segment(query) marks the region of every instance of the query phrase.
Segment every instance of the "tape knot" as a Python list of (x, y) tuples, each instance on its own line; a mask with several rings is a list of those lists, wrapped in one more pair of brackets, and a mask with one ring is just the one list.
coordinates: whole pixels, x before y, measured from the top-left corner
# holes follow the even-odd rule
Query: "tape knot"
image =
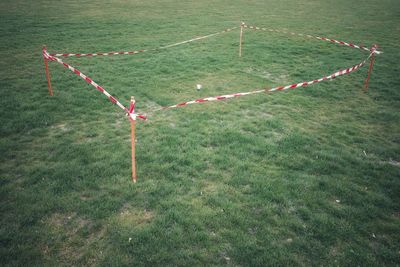
[(383, 52), (376, 50), (380, 47), (376, 44), (375, 44), (371, 47), (370, 51), (371, 53), (376, 54), (380, 54)]

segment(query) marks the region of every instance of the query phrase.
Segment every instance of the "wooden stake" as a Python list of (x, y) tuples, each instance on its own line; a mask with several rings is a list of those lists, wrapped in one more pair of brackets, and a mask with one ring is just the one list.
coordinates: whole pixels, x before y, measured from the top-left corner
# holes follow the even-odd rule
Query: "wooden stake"
[[(131, 120), (131, 147), (132, 165), (132, 180), (135, 184), (137, 180), (136, 171), (135, 151), (135, 119), (134, 121), (131, 117), (130, 122)], [(130, 108), (130, 112), (133, 113), (135, 112), (135, 100), (133, 96), (131, 97)]]
[(240, 37), (239, 52), (239, 57), (242, 57), (242, 46), (243, 36), (244, 22), (241, 23), (240, 32)]
[(375, 53), (373, 53), (370, 60), (370, 64), (368, 72), (368, 75), (365, 82), (364, 92), (367, 92), (368, 90), (368, 86), (371, 74), (373, 69), (373, 65), (375, 60)]
[[(50, 75), (48, 64), (48, 59), (44, 57), (45, 70), (46, 74), (46, 79), (47, 79), (49, 95), (52, 96), (53, 96), (53, 92), (51, 84)], [(46, 46), (43, 46), (43, 50), (46, 50)]]

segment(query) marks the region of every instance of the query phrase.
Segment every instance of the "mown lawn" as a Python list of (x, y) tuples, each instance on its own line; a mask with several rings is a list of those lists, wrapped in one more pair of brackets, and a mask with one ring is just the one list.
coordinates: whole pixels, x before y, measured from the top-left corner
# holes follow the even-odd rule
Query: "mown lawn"
[[(400, 59), (400, 3), (394, 0), (372, 1), (287, 1), (172, 1), (151, 0), (147, 1), (43, 1), (2, 0), (0, 4), (0, 85), (2, 96), (0, 102), (0, 211), (0, 265), (5, 266), (265, 266), (400, 266), (400, 80), (398, 63)], [(130, 181), (130, 125), (123, 113), (96, 90), (57, 63), (49, 63), (55, 96), (48, 97), (41, 48), (46, 43), (50, 53), (61, 52), (84, 53), (133, 50), (157, 47), (238, 26), (242, 20), (253, 25), (318, 35), (369, 46), (378, 43), (384, 53), (377, 57), (368, 93), (362, 92), (367, 66), (352, 74), (309, 87), (267, 95), (263, 94), (151, 113), (147, 122), (137, 122), (137, 153), (138, 184)], [(239, 30), (216, 37), (164, 50), (128, 56), (69, 58), (64, 59), (95, 80), (126, 105), (132, 95), (136, 98), (138, 109), (143, 111), (196, 98), (276, 86), (309, 80), (361, 62), (367, 55), (355, 49), (278, 33), (245, 31), (243, 58), (238, 58)], [(198, 82), (205, 87), (200, 91), (195, 90)]]

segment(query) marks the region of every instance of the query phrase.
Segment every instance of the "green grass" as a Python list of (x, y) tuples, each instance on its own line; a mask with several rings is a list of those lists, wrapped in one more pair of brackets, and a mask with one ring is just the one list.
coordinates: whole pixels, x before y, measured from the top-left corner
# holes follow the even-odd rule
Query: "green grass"
[[(0, 2), (0, 85), (2, 96), (0, 103), (0, 200), (0, 265), (5, 266), (78, 266), (213, 266), (289, 266), (400, 266), (400, 102), (398, 64), (400, 60), (400, 4), (396, 0), (336, 1), (159, 1), (5, 1)], [(368, 93), (362, 92), (367, 67), (350, 75), (305, 88), (265, 95), (257, 95), (154, 113), (147, 122), (137, 122), (137, 164), (139, 181), (134, 185), (130, 180), (130, 125), (123, 113), (92, 87), (58, 64), (50, 62), (55, 97), (48, 97), (41, 48), (46, 43), (50, 52), (92, 52), (122, 51), (157, 47), (239, 25), (241, 20), (251, 24), (324, 36), (365, 45), (379, 44), (384, 53), (377, 58)], [(282, 34), (245, 30), (243, 58), (238, 58), (238, 31), (201, 41), (156, 52), (125, 56), (64, 59), (104, 87), (125, 105), (134, 94), (140, 111), (201, 97), (282, 85), (313, 79), (359, 62), (367, 55), (354, 49)], [(205, 89), (197, 93), (196, 83), (202, 83)]]

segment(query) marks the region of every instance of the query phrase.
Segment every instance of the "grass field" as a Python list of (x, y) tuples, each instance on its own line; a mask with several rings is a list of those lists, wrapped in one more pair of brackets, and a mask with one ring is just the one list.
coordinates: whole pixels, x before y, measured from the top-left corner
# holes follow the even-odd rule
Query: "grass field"
[[(0, 86), (1, 90), (0, 123), (0, 266), (272, 266), (400, 266), (400, 68), (400, 4), (397, 0), (333, 1), (322, 0), (280, 1), (172, 1), (153, 0), (145, 1), (43, 1), (2, 0), (0, 4)], [(368, 93), (362, 92), (367, 67), (347, 76), (305, 88), (265, 95), (257, 95), (154, 113), (146, 122), (137, 122), (137, 153), (138, 183), (130, 182), (130, 125), (123, 113), (92, 87), (57, 63), (49, 63), (55, 96), (48, 97), (41, 47), (45, 43), (50, 52), (89, 53), (153, 48), (238, 26), (241, 21), (256, 25), (324, 36), (365, 45), (379, 44), (384, 53), (377, 58)], [(128, 56), (69, 58), (64, 60), (92, 78), (126, 105), (133, 94), (136, 99), (138, 109), (143, 111), (196, 98), (288, 84), (313, 79), (360, 62), (368, 55), (357, 50), (328, 43), (273, 33), (247, 31), (244, 36), (243, 59), (238, 58), (238, 31), (164, 50)], [(197, 92), (196, 83), (201, 83), (205, 89)]]

